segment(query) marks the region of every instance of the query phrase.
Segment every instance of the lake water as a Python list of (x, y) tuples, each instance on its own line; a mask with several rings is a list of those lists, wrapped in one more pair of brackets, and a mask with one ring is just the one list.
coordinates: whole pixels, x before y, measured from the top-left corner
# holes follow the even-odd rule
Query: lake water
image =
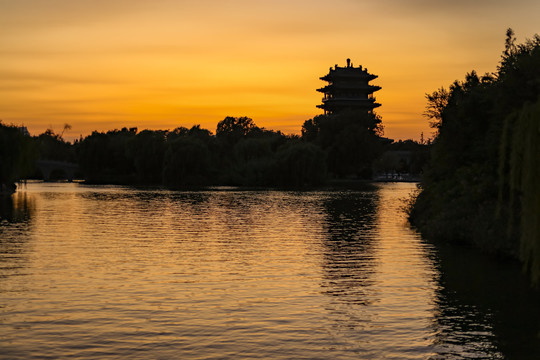
[(540, 296), (531, 289), (515, 264), (480, 255), (469, 249), (431, 245), (409, 228), (403, 211), (404, 201), (415, 189), (414, 183), (381, 184), (364, 191), (244, 191), (222, 188), (205, 191), (181, 192), (113, 186), (87, 186), (75, 183), (30, 183), (1, 203), (0, 242), (0, 359), (347, 359), (540, 359)]

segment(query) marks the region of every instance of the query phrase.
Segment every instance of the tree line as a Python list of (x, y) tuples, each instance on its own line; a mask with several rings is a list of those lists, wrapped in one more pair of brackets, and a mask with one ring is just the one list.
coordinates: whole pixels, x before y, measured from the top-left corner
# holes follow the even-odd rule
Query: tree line
[(35, 143), (30, 137), (25, 135), (18, 127), (14, 126), (5, 125), (0, 122), (0, 195), (5, 194), (10, 194), (15, 191), (15, 182), (28, 176), (32, 173), (34, 166), (34, 162), (36, 158), (37, 148)]
[(444, 239), (454, 242), (472, 243), (487, 251), (503, 254), (520, 259), (534, 284), (540, 284), (540, 39), (538, 35), (518, 45), (513, 32), (510, 28), (506, 35), (505, 49), (496, 72), (480, 76), (474, 71), (466, 75), (465, 81), (456, 81), (447, 88), (442, 88), (428, 95), (426, 113), (437, 133), (431, 152), (431, 159), (424, 173), (420, 192), (410, 212), (410, 220), (423, 234), (434, 239)]
[[(197, 125), (190, 128), (180, 127), (173, 130), (146, 130), (140, 131), (136, 128), (125, 128), (102, 132), (95, 131), (88, 136), (78, 139), (72, 144), (63, 140), (63, 135), (48, 130), (36, 137), (26, 137), (15, 127), (0, 124), (0, 135), (10, 137), (10, 141), (2, 141), (1, 157), (13, 162), (25, 160), (25, 165), (12, 166), (9, 176), (2, 175), (2, 184), (30, 177), (39, 177), (38, 171), (30, 165), (38, 159), (43, 159), (78, 163), (81, 177), (88, 183), (99, 184), (118, 184), (163, 185), (170, 188), (178, 188), (220, 185), (273, 187), (294, 187), (319, 186), (331, 179), (347, 178), (371, 179), (374, 169), (381, 172), (383, 167), (399, 172), (420, 172), (426, 156), (421, 156), (412, 161), (378, 161), (383, 153), (398, 149), (421, 153), (425, 153), (418, 143), (409, 141), (392, 144), (390, 140), (382, 138), (382, 126), (380, 117), (373, 113), (360, 114), (347, 112), (336, 115), (319, 115), (303, 123), (301, 135), (289, 135), (259, 127), (249, 117), (227, 117), (218, 123), (215, 134)], [(20, 160), (15, 160), (16, 153)]]

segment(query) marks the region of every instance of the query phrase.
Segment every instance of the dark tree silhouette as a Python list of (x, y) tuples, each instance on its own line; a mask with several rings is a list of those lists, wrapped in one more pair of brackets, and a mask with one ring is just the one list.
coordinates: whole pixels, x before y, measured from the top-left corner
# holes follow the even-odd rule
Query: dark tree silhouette
[(37, 148), (35, 144), (29, 136), (23, 134), (20, 129), (14, 126), (6, 126), (0, 122), (0, 195), (5, 194), (11, 194), (15, 189), (14, 182), (23, 179), (33, 171), (34, 162), (37, 156)]
[[(520, 203), (519, 199), (531, 199), (537, 197), (540, 182), (536, 179), (527, 186), (515, 186), (508, 174), (512, 168), (531, 173), (535, 173), (533, 162), (526, 163), (525, 158), (536, 159), (540, 158), (535, 142), (526, 134), (533, 133), (531, 123), (540, 124), (538, 114), (532, 104), (538, 101), (540, 94), (540, 39), (538, 35), (522, 44), (516, 45), (512, 30), (508, 29), (505, 47), (497, 73), (480, 77), (474, 71), (466, 75), (465, 81), (452, 83), (447, 93), (438, 91), (427, 108), (434, 110), (439, 119), (438, 126), (439, 133), (434, 142), (430, 163), (422, 181), (422, 190), (411, 211), (410, 220), (428, 237), (473, 243), (488, 251), (500, 252), (517, 258), (521, 256), (536, 274), (533, 278), (540, 282), (540, 239), (537, 231), (533, 242), (529, 236), (525, 247), (523, 237), (520, 244), (520, 233), (531, 231), (528, 225), (512, 226), (531, 213), (531, 207), (527, 201)], [(518, 160), (506, 155), (514, 153), (521, 148), (522, 154)], [(540, 219), (534, 221), (529, 218), (527, 224), (539, 223)], [(514, 138), (517, 133), (524, 135), (518, 139)], [(511, 219), (510, 224), (503, 219)]]
[(235, 143), (243, 137), (249, 136), (256, 132), (259, 132), (260, 130), (255, 124), (251, 118), (245, 117), (227, 117), (218, 123), (216, 131), (216, 136), (219, 137), (227, 138), (230, 142)]
[(371, 178), (372, 163), (381, 153), (381, 144), (379, 135), (383, 132), (380, 117), (372, 113), (358, 113), (350, 112), (333, 115), (319, 115), (305, 122), (302, 128), (302, 139), (318, 146), (327, 153), (327, 168), (335, 177), (343, 177), (353, 175), (364, 178)]
[(136, 183), (136, 171), (133, 159), (128, 154), (129, 143), (134, 139), (137, 133), (137, 128), (128, 129), (124, 128), (121, 130), (114, 130), (106, 133), (94, 132), (78, 144), (77, 149), (77, 154), (80, 166), (87, 182), (94, 183), (127, 184)]
[(308, 185), (320, 185), (326, 180), (326, 161), (324, 152), (318, 147), (310, 143), (298, 141), (294, 141), (283, 145), (278, 150), (276, 156), (276, 168), (277, 184), (284, 186), (301, 187)]
[(186, 186), (201, 186), (208, 185), (210, 182), (207, 176), (210, 163), (210, 152), (205, 143), (198, 139), (189, 137), (179, 137), (167, 144), (167, 148), (165, 156), (163, 175), (164, 185), (174, 188)]
[(145, 130), (139, 133), (128, 142), (127, 155), (131, 158), (136, 171), (137, 181), (144, 184), (158, 184), (162, 182), (164, 156), (166, 147), (165, 143), (167, 131), (157, 131)]
[(427, 104), (424, 114), (430, 121), (430, 126), (437, 129), (441, 123), (442, 117), (442, 113), (448, 103), (449, 94), (448, 90), (442, 87), (431, 94), (426, 94)]

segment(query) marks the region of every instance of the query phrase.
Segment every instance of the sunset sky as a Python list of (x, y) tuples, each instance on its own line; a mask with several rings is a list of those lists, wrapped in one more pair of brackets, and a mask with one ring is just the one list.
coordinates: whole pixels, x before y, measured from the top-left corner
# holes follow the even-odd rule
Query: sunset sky
[(167, 129), (198, 124), (214, 132), (218, 122), (227, 116), (249, 116), (259, 126), (291, 133), (299, 133), (303, 122), (322, 112), (315, 107), (322, 99), (316, 89), (325, 85), (320, 79), (335, 64), (345, 66), (347, 57), (380, 77), (371, 83), (383, 87), (375, 95), (382, 106), (376, 110), (383, 118), (386, 136), (394, 139), (419, 138), (422, 131), (427, 137), (431, 132), (422, 114), (426, 104), (424, 95), (450, 83), (474, 69), (481, 74), (495, 71), (503, 48), (506, 28), (513, 27), (519, 42), (540, 32), (540, 0), (499, 1), (495, 0), (332, 0), (215, 1), (147, 0), (0, 0), (0, 118), (3, 123), (27, 126), (32, 134), (39, 134), (49, 127), (60, 133), (64, 124), (69, 123), (73, 128), (65, 134), (68, 140), (87, 135), (93, 130), (104, 131), (124, 127)]

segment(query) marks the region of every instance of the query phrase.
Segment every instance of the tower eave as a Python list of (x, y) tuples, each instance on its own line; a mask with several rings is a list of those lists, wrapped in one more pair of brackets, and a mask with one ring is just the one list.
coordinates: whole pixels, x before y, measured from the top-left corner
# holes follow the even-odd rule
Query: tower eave
[(323, 109), (325, 113), (335, 114), (345, 110), (351, 110), (361, 112), (370, 112), (374, 109), (382, 105), (375, 102), (374, 92), (381, 90), (380, 86), (368, 84), (370, 81), (378, 78), (378, 76), (370, 73), (363, 66), (354, 67), (348, 58), (347, 61), (347, 67), (341, 67), (337, 66), (331, 68), (326, 75), (318, 78), (329, 83), (315, 91), (325, 94), (321, 104), (315, 106), (318, 108)]

